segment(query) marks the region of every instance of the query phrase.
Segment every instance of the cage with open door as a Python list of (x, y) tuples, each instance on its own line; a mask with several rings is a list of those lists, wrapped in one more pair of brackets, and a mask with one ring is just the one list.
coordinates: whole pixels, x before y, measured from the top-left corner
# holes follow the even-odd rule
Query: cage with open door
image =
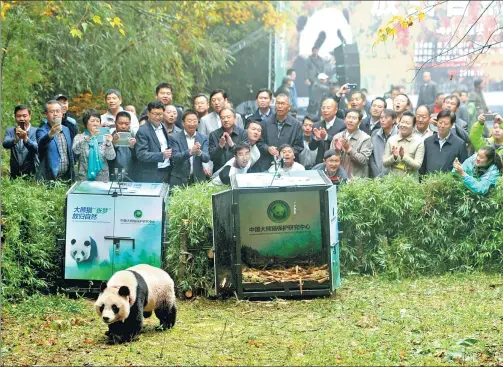
[(269, 173), (249, 174), (237, 175), (232, 189), (215, 194), (212, 199), (213, 213), (213, 240), (215, 251), (214, 262), (216, 293), (222, 296), (236, 294), (240, 298), (334, 295), (340, 283), (340, 272), (337, 209), (337, 187), (332, 185), (330, 181), (322, 171), (286, 172), (279, 177)]

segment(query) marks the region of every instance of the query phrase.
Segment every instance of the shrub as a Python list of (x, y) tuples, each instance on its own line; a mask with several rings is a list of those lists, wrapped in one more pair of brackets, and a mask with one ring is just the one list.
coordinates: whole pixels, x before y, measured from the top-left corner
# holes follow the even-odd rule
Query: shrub
[(212, 195), (228, 188), (229, 187), (217, 187), (207, 183), (199, 183), (184, 189), (175, 188), (169, 200), (168, 213), (168, 232), (166, 258), (167, 270), (173, 278), (179, 291), (184, 291), (190, 290), (207, 294), (212, 289), (214, 281), (213, 266), (213, 260), (208, 258), (208, 250), (212, 248)]
[(63, 207), (68, 186), (57, 183), (50, 189), (31, 180), (24, 180), (20, 178), (15, 180), (4, 179), (2, 183), (2, 237), (6, 240), (2, 245), (2, 289), (3, 297), (7, 299), (19, 299), (37, 291), (47, 292), (62, 275), (60, 265), (63, 253), (56, 243), (56, 239), (64, 234), (64, 224)]
[[(338, 198), (340, 227), (343, 232), (341, 239), (341, 269), (343, 273), (352, 272), (388, 275), (393, 278), (476, 269), (501, 270), (503, 234), (499, 227), (503, 220), (503, 182), (487, 196), (479, 196), (471, 193), (449, 173), (427, 176), (421, 184), (412, 178), (389, 176), (374, 180), (357, 180), (341, 187)], [(3, 207), (2, 230), (6, 240), (3, 246), (3, 298), (16, 299), (31, 293), (49, 290), (62, 277), (60, 263), (62, 253), (55, 240), (64, 234), (63, 208), (67, 187), (59, 184), (51, 188), (18, 178), (14, 181), (4, 180), (2, 190)], [(208, 252), (212, 247), (212, 195), (229, 187), (215, 187), (205, 182), (184, 189), (176, 188), (169, 198), (166, 267), (175, 281), (179, 292), (191, 291), (205, 295), (212, 294), (214, 283), (213, 260), (208, 257)]]
[(503, 214), (503, 194), (499, 186), (487, 196), (474, 195), (464, 187), (462, 183), (450, 174), (437, 174), (426, 177), (421, 184), (412, 178), (400, 178), (390, 175), (378, 180), (358, 180), (343, 187), (338, 198), (340, 226), (342, 230), (341, 265), (344, 270), (365, 273), (387, 273), (396, 276), (424, 273), (428, 274), (456, 270), (499, 266), (501, 262), (500, 246), (503, 238), (499, 228)]

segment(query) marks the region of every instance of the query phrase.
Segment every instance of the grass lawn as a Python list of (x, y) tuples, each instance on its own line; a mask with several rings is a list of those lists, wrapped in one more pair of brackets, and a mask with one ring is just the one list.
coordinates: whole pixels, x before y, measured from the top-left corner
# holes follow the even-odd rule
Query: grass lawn
[(158, 321), (154, 316), (146, 321), (144, 331), (136, 342), (113, 346), (105, 344), (106, 326), (94, 312), (93, 301), (84, 299), (71, 300), (61, 296), (36, 296), (16, 305), (4, 305), (2, 316), (2, 358), (5, 365), (306, 365), (503, 365), (503, 312), (502, 307), (503, 277), (499, 275), (475, 273), (395, 281), (379, 278), (354, 276), (346, 277), (335, 299), (325, 298), (296, 301), (275, 300), (268, 302), (238, 301), (234, 299), (223, 301), (211, 301), (199, 298), (178, 303), (178, 319), (174, 329), (162, 332), (153, 330)]

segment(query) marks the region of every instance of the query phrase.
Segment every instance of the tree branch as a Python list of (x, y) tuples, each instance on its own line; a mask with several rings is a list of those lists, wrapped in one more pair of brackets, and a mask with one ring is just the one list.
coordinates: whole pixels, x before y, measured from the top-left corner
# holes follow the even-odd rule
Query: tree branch
[[(493, 0), (482, 12), (475, 21), (460, 39), (457, 43), (447, 50), (440, 53), (435, 56), (433, 56), (423, 63), (420, 68), (416, 69), (417, 70), (415, 75), (412, 81), (414, 81), (419, 73), (424, 67), (427, 64), (431, 62), (438, 57), (448, 53), (451, 51), (461, 43), (466, 37), (472, 29), (478, 22), (491, 5), (495, 2)], [(447, 61), (449, 61), (453, 60), (462, 56), (459, 56), (454, 58), (450, 60)], [(475, 52), (471, 52), (463, 56), (466, 56)], [(444, 63), (443, 61), (442, 63), (436, 65), (440, 65)]]
[[(481, 51), (470, 63), (469, 69), (473, 66), (478, 57), (483, 53), (484, 49), (490, 50), (488, 49), (493, 45), (488, 46), (488, 44), (492, 36), (498, 31), (503, 29), (503, 27), (501, 27), (496, 29), (489, 35), (489, 36), (484, 46), (482, 46)], [(499, 41), (502, 42), (503, 42), (503, 41)]]
[[(425, 67), (421, 66), (422, 67), (412, 69), (408, 69), (408, 71), (414, 70), (429, 69), (436, 67), (449, 62), (469, 55), (474, 54), (480, 51), (481, 53), (484, 49), (488, 49), (493, 46), (499, 44), (503, 43), (503, 41), (499, 41), (491, 44), (487, 44), (484, 46), (476, 50), (474, 50), (466, 54), (454, 57), (450, 59), (433, 65), (429, 67)], [(413, 79), (412, 79), (410, 83), (411, 83), (415, 80)]]
[(467, 4), (463, 13), (462, 17), (457, 26), (451, 38), (448, 42), (440, 52), (441, 53), (444, 51), (447, 46), (451, 43), (459, 28), (465, 16), (467, 10), (471, 2), (471, 0), (467, 2)]

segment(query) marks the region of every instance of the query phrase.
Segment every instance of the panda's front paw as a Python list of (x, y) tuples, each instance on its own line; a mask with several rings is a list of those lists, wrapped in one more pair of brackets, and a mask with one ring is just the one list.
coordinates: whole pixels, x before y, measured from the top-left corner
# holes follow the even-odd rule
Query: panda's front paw
[(125, 342), (124, 338), (120, 335), (114, 334), (108, 332), (108, 337), (107, 344), (115, 345), (116, 344), (120, 344)]

